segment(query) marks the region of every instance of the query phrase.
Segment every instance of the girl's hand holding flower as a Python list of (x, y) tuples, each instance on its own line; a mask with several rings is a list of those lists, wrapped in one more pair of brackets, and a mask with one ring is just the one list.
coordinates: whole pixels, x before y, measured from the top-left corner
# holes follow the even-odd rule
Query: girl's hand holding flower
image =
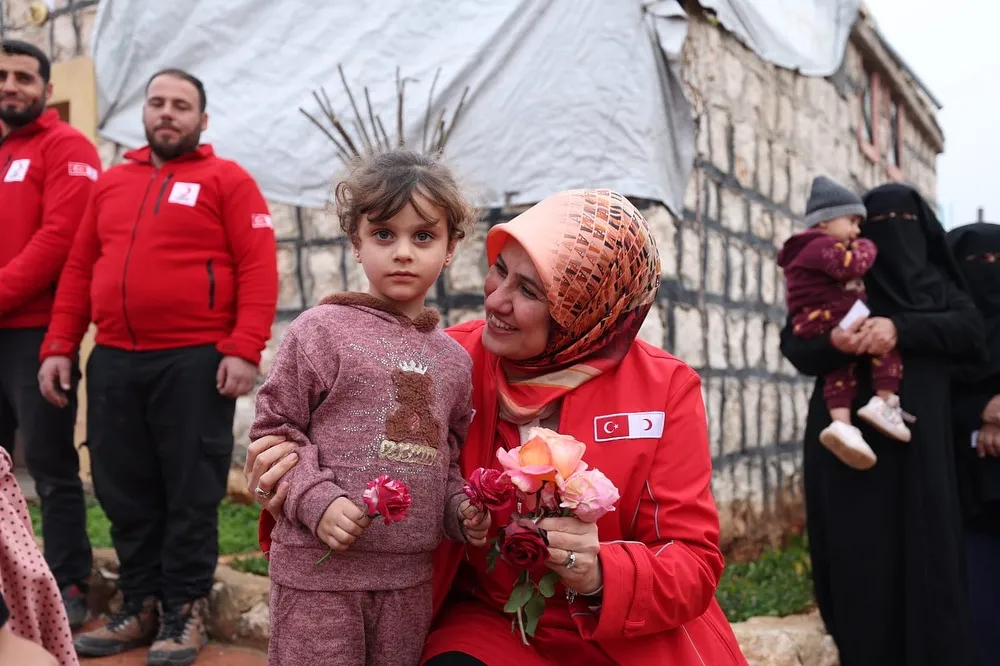
[(491, 523), (491, 516), (488, 510), (484, 509), (477, 509), (471, 500), (464, 500), (460, 506), (459, 511), (462, 517), (462, 525), (466, 540), (471, 545), (477, 547), (485, 547), (487, 544), (487, 538)]

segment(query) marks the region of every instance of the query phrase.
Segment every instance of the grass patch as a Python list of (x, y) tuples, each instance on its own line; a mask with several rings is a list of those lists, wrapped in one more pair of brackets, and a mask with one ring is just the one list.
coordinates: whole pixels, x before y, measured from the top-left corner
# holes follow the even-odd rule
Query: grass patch
[(269, 571), (268, 566), (268, 561), (263, 555), (254, 555), (234, 558), (230, 563), (230, 566), (237, 571), (263, 576), (268, 576)]
[(791, 537), (787, 545), (781, 550), (767, 550), (754, 562), (728, 565), (717, 589), (717, 599), (730, 622), (740, 622), (755, 616), (782, 616), (806, 612), (814, 605), (810, 562), (806, 537)]
[[(259, 508), (235, 503), (225, 499), (219, 507), (219, 546), (221, 555), (244, 553), (258, 550), (257, 531)], [(87, 531), (94, 548), (112, 548), (110, 534), (110, 522), (99, 504), (94, 499), (88, 499), (87, 508)], [(35, 533), (41, 536), (41, 521), (40, 506), (36, 503), (29, 503), (28, 507)]]

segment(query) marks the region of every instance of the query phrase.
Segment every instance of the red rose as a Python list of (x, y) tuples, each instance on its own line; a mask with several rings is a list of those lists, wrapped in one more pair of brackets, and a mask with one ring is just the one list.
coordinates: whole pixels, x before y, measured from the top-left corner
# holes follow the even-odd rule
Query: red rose
[(368, 483), (363, 494), (364, 500), (371, 517), (384, 516), (386, 526), (399, 521), (405, 517), (412, 502), (412, 498), (407, 486), (404, 482), (392, 479), (387, 475), (382, 475)]
[(516, 500), (516, 489), (506, 474), (498, 470), (479, 467), (474, 471), (464, 485), (463, 490), (475, 507), (481, 511), (485, 508), (491, 511), (500, 511), (512, 508)]
[(529, 518), (517, 517), (500, 533), (499, 545), (501, 558), (510, 565), (529, 571), (536, 571), (543, 568), (549, 557), (546, 532), (540, 528)]

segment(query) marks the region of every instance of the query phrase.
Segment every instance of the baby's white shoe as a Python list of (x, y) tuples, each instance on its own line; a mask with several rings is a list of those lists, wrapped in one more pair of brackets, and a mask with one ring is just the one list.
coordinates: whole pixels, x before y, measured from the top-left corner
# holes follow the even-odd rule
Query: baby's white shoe
[(901, 409), (898, 396), (893, 395), (884, 401), (880, 396), (874, 395), (866, 405), (857, 411), (858, 416), (884, 435), (902, 442), (911, 442), (911, 432), (905, 422), (914, 420), (912, 416), (906, 413)]
[(834, 421), (821, 432), (819, 438), (821, 443), (833, 453), (836, 457), (849, 466), (858, 470), (867, 470), (874, 466), (877, 459), (875, 454), (863, 437), (859, 429), (852, 425), (839, 421)]

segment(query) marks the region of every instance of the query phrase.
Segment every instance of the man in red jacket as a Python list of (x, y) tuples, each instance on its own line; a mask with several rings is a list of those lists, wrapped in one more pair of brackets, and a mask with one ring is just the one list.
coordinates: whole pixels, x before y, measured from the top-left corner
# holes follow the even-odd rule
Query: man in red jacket
[(51, 314), (55, 287), (101, 166), (95, 146), (81, 133), (60, 120), (56, 110), (45, 110), (52, 91), (49, 59), (35, 46), (15, 40), (0, 43), (0, 293), (0, 445), (13, 453), (15, 430), (20, 429), (25, 459), (41, 503), (45, 558), (61, 589), (70, 623), (77, 628), (86, 618), (85, 592), (92, 565), (90, 544), (87, 537), (84, 493), (79, 474), (79, 459), (73, 442), (78, 374), (74, 355), (68, 356), (66, 409), (57, 409), (43, 399), (37, 388), (38, 354)]
[(216, 156), (199, 138), (208, 124), (203, 83), (183, 70), (166, 70), (153, 76), (147, 86), (143, 118), (148, 145), (125, 155), (127, 161), (106, 171), (95, 188), (56, 293), (52, 324), (41, 348), (40, 389), (51, 402), (62, 404), (68, 385), (71, 359), (91, 319), (97, 324), (96, 344), (87, 367), (87, 431), (96, 493), (111, 522), (125, 603), (104, 627), (77, 637), (75, 646), (82, 656), (102, 656), (153, 643), (147, 664), (191, 664), (206, 640), (204, 613), (218, 555), (217, 510), (225, 492), (232, 451), (235, 398), (251, 391), (275, 312), (278, 286), (275, 236), (266, 202), (251, 176), (236, 163)]

